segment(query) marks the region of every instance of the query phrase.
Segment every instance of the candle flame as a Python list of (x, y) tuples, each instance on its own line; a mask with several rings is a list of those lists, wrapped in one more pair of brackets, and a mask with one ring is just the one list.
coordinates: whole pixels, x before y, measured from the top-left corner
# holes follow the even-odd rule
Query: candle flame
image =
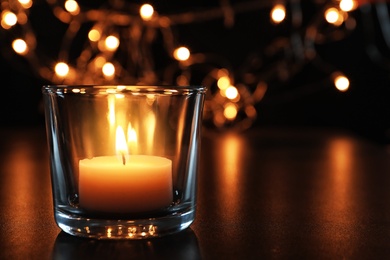
[(122, 127), (120, 126), (118, 126), (116, 130), (116, 149), (117, 155), (121, 156), (121, 158), (124, 166), (126, 164), (126, 160), (125, 156), (128, 155), (128, 148), (126, 142), (125, 135)]

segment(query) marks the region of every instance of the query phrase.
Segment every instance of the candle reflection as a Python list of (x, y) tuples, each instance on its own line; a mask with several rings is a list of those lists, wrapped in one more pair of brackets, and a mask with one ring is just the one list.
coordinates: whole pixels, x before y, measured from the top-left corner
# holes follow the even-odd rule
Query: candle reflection
[[(23, 131), (15, 131), (11, 134), (2, 132), (1, 135), (7, 142), (2, 144), (2, 155), (0, 159), (1, 176), (0, 189), (0, 203), (3, 217), (0, 222), (2, 232), (0, 234), (1, 247), (6, 249), (5, 255), (13, 252), (16, 248), (18, 251), (18, 258), (25, 259), (31, 258), (31, 241), (41, 241), (35, 248), (36, 250), (47, 247), (52, 243), (49, 239), (42, 241), (41, 237), (49, 238), (57, 234), (57, 229), (53, 229), (54, 221), (51, 211), (47, 210), (43, 205), (51, 205), (52, 201), (51, 196), (50, 183), (50, 179), (44, 131), (36, 131), (31, 129), (28, 135)], [(43, 225), (42, 218), (47, 220)], [(17, 237), (20, 239), (8, 239)]]
[(333, 191), (333, 207), (339, 211), (346, 210), (348, 203), (348, 190), (350, 187), (351, 176), (353, 173), (352, 165), (353, 157), (353, 149), (352, 144), (345, 139), (335, 139), (330, 143), (329, 150), (330, 161), (332, 175)]
[(53, 248), (52, 259), (102, 259), (186, 259), (191, 260), (202, 259), (196, 235), (190, 228), (177, 234), (155, 239), (130, 241), (124, 240), (120, 241), (104, 240), (93, 240), (71, 236), (63, 232), (59, 233)]
[[(327, 153), (328, 153), (325, 170), (323, 184), (319, 187), (316, 202), (319, 206), (318, 208), (317, 223), (321, 228), (322, 234), (319, 236), (321, 244), (339, 244), (341, 247), (346, 246), (354, 248), (360, 236), (359, 227), (359, 213), (361, 205), (355, 202), (362, 201), (358, 197), (357, 192), (353, 193), (353, 186), (356, 186), (356, 182), (359, 177), (355, 175), (358, 174), (356, 167), (353, 167), (359, 164), (355, 159), (355, 148), (352, 141), (347, 138), (339, 137), (329, 141)], [(337, 250), (337, 247), (333, 247), (332, 250)]]
[[(222, 223), (219, 223), (227, 229), (235, 233), (229, 235), (240, 236), (240, 232), (244, 232), (239, 227), (239, 221), (237, 218), (241, 209), (241, 200), (244, 198), (241, 196), (242, 182), (242, 176), (240, 176), (240, 172), (242, 172), (244, 165), (242, 165), (244, 161), (243, 158), (245, 152), (243, 148), (243, 142), (242, 137), (235, 133), (229, 133), (219, 140), (217, 147), (221, 148), (215, 151), (220, 154), (217, 156), (216, 167), (218, 170), (218, 182), (217, 187), (218, 191), (216, 193), (218, 197), (218, 209), (215, 210), (221, 214), (219, 218)], [(230, 241), (233, 245), (239, 241)]]
[(221, 155), (217, 162), (218, 166), (217, 167), (221, 169), (219, 179), (219, 186), (221, 190), (218, 193), (220, 201), (225, 203), (221, 203), (222, 211), (226, 211), (227, 218), (232, 215), (228, 213), (234, 212), (237, 203), (238, 181), (238, 174), (241, 167), (239, 158), (241, 153), (241, 144), (238, 136), (233, 134), (226, 136), (226, 138), (222, 140), (221, 149), (218, 151)]

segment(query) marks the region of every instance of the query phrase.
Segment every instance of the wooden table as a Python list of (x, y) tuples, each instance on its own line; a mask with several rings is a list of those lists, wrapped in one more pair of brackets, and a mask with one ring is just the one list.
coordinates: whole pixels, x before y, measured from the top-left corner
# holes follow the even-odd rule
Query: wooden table
[(44, 129), (39, 127), (20, 129), (4, 128), (0, 130), (0, 259), (154, 259), (234, 259), (287, 258), (332, 259), (353, 258), (374, 259), (390, 257), (390, 152), (384, 145), (376, 144), (344, 132), (322, 129), (252, 129), (242, 134), (209, 132), (204, 132), (202, 142), (200, 171), (199, 176), (197, 217), (190, 229), (179, 234), (156, 239), (137, 241), (101, 241), (73, 237), (61, 232), (54, 222), (52, 203), (48, 155)]

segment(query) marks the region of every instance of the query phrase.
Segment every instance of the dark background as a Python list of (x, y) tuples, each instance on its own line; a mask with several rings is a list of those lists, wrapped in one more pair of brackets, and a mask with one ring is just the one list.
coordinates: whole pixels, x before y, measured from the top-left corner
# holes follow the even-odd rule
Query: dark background
[[(263, 100), (257, 105), (258, 117), (254, 125), (265, 126), (307, 126), (344, 128), (355, 132), (367, 138), (383, 143), (390, 143), (390, 106), (389, 67), (387, 63), (388, 50), (383, 33), (378, 29), (380, 21), (373, 5), (365, 5), (349, 14), (356, 19), (357, 27), (344, 39), (327, 43), (316, 47), (318, 55), (327, 63), (344, 72), (350, 79), (350, 90), (344, 93), (337, 91), (328, 79), (328, 75), (321, 70), (317, 64), (309, 62), (302, 67), (299, 72), (287, 80), (274, 86), (270, 85)], [(221, 19), (177, 26), (176, 31), (180, 42), (191, 47), (193, 52), (215, 52), (226, 57), (238, 71), (248, 55), (252, 52), (259, 52), (279, 36), (289, 37), (293, 30), (289, 23), (276, 27), (269, 23), (268, 10), (236, 15), (234, 27), (226, 28)], [(1, 81), (0, 110), (0, 126), (17, 126), (40, 125), (44, 123), (41, 95), (41, 86), (50, 82), (40, 79), (26, 61), (7, 50), (5, 45), (10, 34), (1, 28), (0, 49), (0, 71)], [(43, 2), (32, 6), (30, 17), (37, 26), (36, 33), (47, 44), (39, 46), (43, 51), (46, 47), (48, 57), (58, 51), (54, 46), (61, 38), (61, 33), (65, 27), (50, 15), (50, 10)], [(197, 1), (191, 8), (189, 3), (169, 2), (163, 3), (155, 2), (155, 7), (161, 14), (217, 7), (219, 2)], [(305, 8), (303, 27), (317, 11), (316, 5), (312, 3)], [(375, 22), (372, 26), (367, 24), (367, 16)], [(105, 1), (95, 2), (97, 6)]]

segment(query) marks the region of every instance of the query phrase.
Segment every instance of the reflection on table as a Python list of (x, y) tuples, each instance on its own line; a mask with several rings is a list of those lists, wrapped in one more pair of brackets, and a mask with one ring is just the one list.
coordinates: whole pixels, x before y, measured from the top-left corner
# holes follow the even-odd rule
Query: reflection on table
[(48, 155), (44, 129), (0, 129), (0, 250), (0, 259), (47, 259), (100, 258), (134, 256), (138, 258), (205, 259), (284, 258), (298, 257), (315, 258), (382, 258), (390, 255), (390, 237), (388, 233), (390, 226), (390, 154), (385, 146), (362, 139), (349, 133), (323, 129), (253, 129), (244, 133), (218, 132), (205, 131), (203, 136), (199, 172), (197, 217), (191, 229), (179, 234), (157, 239), (134, 241), (100, 241), (73, 237), (61, 232), (54, 222), (53, 215)]

